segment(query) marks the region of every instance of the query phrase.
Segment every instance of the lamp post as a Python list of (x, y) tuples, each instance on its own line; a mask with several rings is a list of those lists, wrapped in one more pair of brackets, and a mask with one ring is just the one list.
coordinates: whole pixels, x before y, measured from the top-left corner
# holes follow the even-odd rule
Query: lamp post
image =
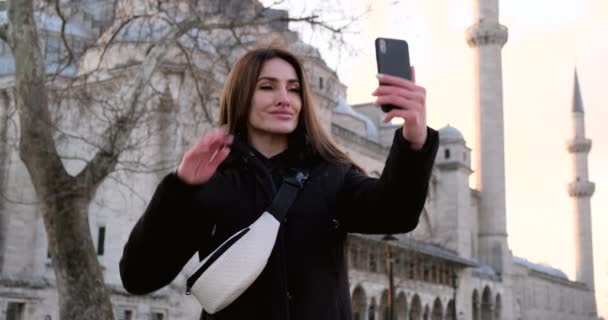
[(452, 274), (453, 296), (453, 320), (457, 320), (457, 313), (456, 302), (458, 283), (458, 276), (455, 270), (452, 270)]
[(391, 234), (387, 234), (381, 239), (387, 242), (386, 247), (386, 266), (388, 274), (389, 282), (389, 288), (387, 300), (388, 308), (388, 314), (389, 320), (394, 320), (394, 286), (393, 263), (393, 259), (391, 247), (390, 242), (399, 240)]

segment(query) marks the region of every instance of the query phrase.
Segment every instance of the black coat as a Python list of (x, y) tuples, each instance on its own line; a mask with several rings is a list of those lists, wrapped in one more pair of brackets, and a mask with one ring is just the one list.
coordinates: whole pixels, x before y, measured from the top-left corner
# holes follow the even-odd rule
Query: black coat
[(245, 154), (234, 151), (207, 183), (197, 186), (186, 185), (173, 173), (166, 176), (159, 185), (145, 212), (134, 227), (126, 244), (120, 264), (121, 279), (126, 290), (135, 294), (149, 293), (169, 284), (197, 251), (202, 258), (235, 232), (252, 223), (269, 205), (273, 197), (269, 179), (261, 179), (260, 168), (251, 164), (259, 157), (277, 182), (287, 167), (305, 164), (309, 166), (310, 176), (288, 213), (266, 268), (258, 278), (236, 301), (211, 317), (220, 320), (245, 319), (340, 320), (352, 318), (345, 248), (346, 234), (350, 232), (363, 233), (407, 233), (415, 228), (424, 205), (431, 171), (438, 146), (438, 132), (429, 128), (427, 141), (421, 150), (413, 151), (398, 129), (383, 172), (379, 179), (367, 177), (349, 164), (329, 163), (310, 156), (302, 160), (301, 152), (288, 152), (299, 148), (293, 148), (271, 159), (266, 159), (254, 150)]

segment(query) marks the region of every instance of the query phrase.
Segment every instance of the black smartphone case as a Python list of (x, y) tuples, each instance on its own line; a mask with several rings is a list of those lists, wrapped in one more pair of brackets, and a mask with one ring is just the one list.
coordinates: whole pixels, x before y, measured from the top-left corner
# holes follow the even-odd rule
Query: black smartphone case
[[(384, 38), (378, 38), (375, 40), (376, 58), (378, 73), (396, 76), (410, 80), (412, 79), (409, 55), (409, 48), (407, 43), (405, 40)], [(396, 107), (389, 105), (382, 105), (381, 107), (384, 112), (388, 112)]]

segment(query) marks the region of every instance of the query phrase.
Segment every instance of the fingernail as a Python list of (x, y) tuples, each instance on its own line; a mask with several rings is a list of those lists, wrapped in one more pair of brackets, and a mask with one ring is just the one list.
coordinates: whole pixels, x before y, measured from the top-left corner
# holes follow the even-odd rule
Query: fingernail
[(381, 79), (384, 75), (380, 73), (379, 73), (375, 76), (379, 79)]

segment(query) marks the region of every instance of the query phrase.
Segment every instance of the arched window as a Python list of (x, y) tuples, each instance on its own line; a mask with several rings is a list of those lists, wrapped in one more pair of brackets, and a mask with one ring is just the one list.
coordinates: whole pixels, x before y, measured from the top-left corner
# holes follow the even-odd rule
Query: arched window
[(412, 299), (411, 303), (410, 304), (410, 309), (409, 320), (421, 320), (422, 314), (422, 309), (420, 297), (416, 294), (415, 294)]
[(407, 318), (407, 313), (408, 309), (406, 296), (402, 291), (397, 297), (395, 301), (394, 316), (396, 320), (406, 320)]
[(97, 240), (97, 255), (99, 256), (103, 256), (105, 252), (105, 243), (106, 227), (101, 225), (98, 229)]
[(414, 279), (415, 277), (415, 273), (416, 267), (414, 262), (410, 262), (409, 264), (408, 273), (408, 278), (410, 279)]
[(441, 301), (438, 296), (434, 301), (431, 316), (431, 320), (443, 320), (443, 310)]
[(481, 320), (493, 320), (493, 315), (492, 311), (493, 307), (492, 294), (490, 288), (486, 286), (484, 289), (482, 296), (481, 307)]
[(410, 265), (408, 259), (409, 259), (404, 253), (400, 261), (401, 266), (401, 270), (400, 277), (406, 278), (409, 274), (409, 267)]
[(479, 300), (478, 291), (476, 290), (474, 290), (472, 296), (472, 313), (473, 317), (472, 320), (479, 320)]
[(376, 256), (375, 252), (371, 251), (369, 255), (369, 268), (370, 272), (377, 272), (377, 265)]
[(361, 286), (357, 286), (353, 292), (352, 297), (352, 302), (353, 320), (363, 320), (367, 306), (366, 305), (366, 296), (365, 292)]
[(455, 307), (453, 298), (452, 300), (449, 300), (447, 305), (446, 308), (446, 314), (445, 319), (447, 320), (451, 320), (455, 319), (454, 315), (455, 313), (455, 311), (454, 307)]
[(426, 266), (425, 262), (421, 259), (418, 259), (417, 262), (417, 267), (416, 276), (418, 280), (424, 281), (425, 272)]
[(501, 298), (500, 294), (497, 294), (495, 299), (494, 316), (494, 320), (501, 320), (502, 312), (502, 305)]
[(60, 59), (61, 55), (61, 49), (63, 44), (61, 38), (57, 36), (50, 36), (46, 38), (45, 57), (47, 62), (52, 63), (58, 63)]
[(444, 157), (445, 159), (449, 159), (450, 157), (450, 149), (447, 149), (447, 147), (444, 151)]
[(359, 266), (358, 259), (359, 261), (359, 249), (357, 245), (355, 244), (351, 244), (349, 252), (350, 253), (349, 256), (350, 267), (353, 268), (358, 268)]
[(372, 298), (368, 311), (368, 320), (375, 320), (376, 318), (376, 303), (375, 298)]
[(388, 299), (388, 290), (384, 290), (382, 294), (380, 306), (381, 313), (382, 315), (381, 319), (384, 320), (393, 320), (391, 319), (390, 318), (389, 308)]
[(522, 320), (523, 318), (522, 319), (521, 303), (520, 299), (518, 299), (516, 300), (515, 313), (515, 319), (518, 320)]

